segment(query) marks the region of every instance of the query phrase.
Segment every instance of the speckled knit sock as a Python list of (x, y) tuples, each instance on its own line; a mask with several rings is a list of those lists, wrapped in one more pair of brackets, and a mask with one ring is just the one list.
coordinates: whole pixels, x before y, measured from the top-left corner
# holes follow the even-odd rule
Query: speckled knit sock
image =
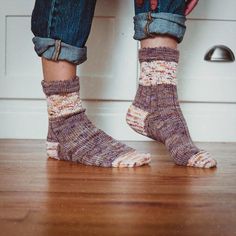
[(79, 96), (79, 78), (77, 77), (70, 80), (62, 81), (56, 81), (50, 82), (42, 81), (43, 90), (47, 97), (48, 112), (49, 118), (49, 127), (47, 139), (47, 155), (52, 158), (71, 161), (89, 165), (105, 167), (131, 167), (144, 165), (150, 163), (150, 155), (138, 153), (136, 150), (114, 139), (99, 129), (95, 127), (85, 114), (85, 110), (82, 106)]
[(179, 52), (173, 49), (164, 47), (160, 47), (156, 48), (144, 48), (139, 51), (139, 58), (141, 65), (141, 73), (138, 90), (134, 101), (128, 111), (126, 119), (128, 124), (137, 132), (163, 143), (164, 143), (176, 164), (180, 165), (196, 167), (208, 168), (216, 166), (216, 161), (210, 157), (209, 153), (196, 147), (192, 141), (188, 130), (187, 125), (180, 108), (177, 96), (177, 87), (176, 73), (179, 56)]

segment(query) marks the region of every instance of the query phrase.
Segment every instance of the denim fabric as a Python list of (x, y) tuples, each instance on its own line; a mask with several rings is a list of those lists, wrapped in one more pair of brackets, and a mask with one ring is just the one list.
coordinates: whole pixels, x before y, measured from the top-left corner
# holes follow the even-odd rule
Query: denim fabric
[(55, 40), (50, 38), (34, 37), (33, 42), (35, 46), (35, 50), (38, 55), (48, 59), (51, 60), (57, 61), (58, 60), (65, 60), (77, 65), (82, 63), (87, 60), (87, 48), (85, 47), (82, 48), (73, 46), (62, 42), (59, 40)]
[(85, 45), (90, 32), (96, 1), (97, 0), (36, 0), (31, 20), (31, 30), (35, 36), (33, 39), (35, 46), (36, 53), (40, 56), (53, 60), (65, 60), (75, 64), (80, 64), (86, 60), (86, 49)]
[[(54, 61), (65, 60), (74, 64), (80, 64), (86, 60), (87, 58), (85, 45), (89, 35), (90, 31), (96, 3), (96, 0), (36, 0), (31, 19), (31, 28), (34, 35), (33, 42), (35, 45), (35, 50), (38, 55)], [(176, 38), (178, 42), (182, 41), (186, 29), (184, 12), (185, 6), (185, 0), (159, 0), (157, 9), (153, 11), (150, 10), (150, 0), (144, 0), (144, 4), (141, 6), (135, 5), (134, 28), (135, 30), (134, 39), (139, 40), (151, 37), (156, 34), (165, 34)]]
[(155, 10), (151, 10), (150, 1), (148, 0), (144, 0), (144, 3), (140, 6), (136, 4), (135, 5), (134, 28), (135, 32), (134, 39), (139, 40), (152, 37), (157, 34), (166, 35), (176, 38), (177, 42), (180, 43), (184, 36), (186, 28), (185, 24), (186, 18), (184, 14), (186, 4), (185, 0), (158, 0), (158, 5)]

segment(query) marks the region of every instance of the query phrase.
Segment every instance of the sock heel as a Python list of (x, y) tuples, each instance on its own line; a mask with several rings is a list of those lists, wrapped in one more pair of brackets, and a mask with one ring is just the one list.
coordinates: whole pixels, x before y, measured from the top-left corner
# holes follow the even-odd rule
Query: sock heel
[(48, 157), (55, 159), (60, 160), (59, 155), (59, 143), (57, 142), (53, 142), (47, 141), (46, 144), (46, 152)]
[(146, 118), (149, 113), (133, 105), (131, 105), (128, 110), (127, 114), (126, 115), (126, 121), (129, 126), (135, 131), (138, 133), (143, 134), (141, 135), (147, 136), (147, 134), (145, 130), (145, 122)]

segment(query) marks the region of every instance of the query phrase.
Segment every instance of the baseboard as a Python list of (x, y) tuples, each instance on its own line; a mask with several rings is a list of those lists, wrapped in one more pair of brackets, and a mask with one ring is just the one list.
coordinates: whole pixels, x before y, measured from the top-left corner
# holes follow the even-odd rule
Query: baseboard
[[(192, 103), (181, 103), (181, 106), (189, 127), (192, 137), (194, 141), (211, 142), (236, 142), (236, 104)], [(7, 99), (5, 100), (0, 100), (0, 138), (21, 139), (45, 139), (47, 132), (47, 113), (45, 100), (21, 100)], [(135, 133), (125, 122), (125, 114), (131, 102), (101, 101), (84, 101), (84, 105), (87, 109), (87, 113), (91, 120), (99, 127), (118, 140), (137, 141), (145, 141), (150, 139)]]

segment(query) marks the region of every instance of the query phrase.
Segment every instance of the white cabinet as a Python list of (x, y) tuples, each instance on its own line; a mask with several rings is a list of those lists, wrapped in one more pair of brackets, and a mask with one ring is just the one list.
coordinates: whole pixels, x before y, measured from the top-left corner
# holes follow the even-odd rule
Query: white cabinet
[(181, 63), (179, 69), (179, 75), (180, 81), (179, 85), (180, 99), (184, 101), (201, 102), (221, 102), (229, 103), (236, 102), (236, 94), (235, 90), (236, 86), (236, 63), (210, 62), (204, 61), (204, 56), (206, 53), (212, 46), (222, 44), (227, 46), (236, 54), (236, 11), (235, 13), (236, 2), (232, 0), (220, 1), (222, 0), (201, 0), (196, 8), (188, 18), (186, 35), (182, 44), (181, 45)]
[[(193, 139), (199, 141), (236, 141), (236, 63), (212, 63), (202, 60), (206, 52), (211, 46), (218, 44), (226, 44), (236, 55), (236, 2), (232, 0), (201, 0), (195, 11), (188, 17), (186, 37), (180, 46), (181, 52), (180, 66), (178, 74), (179, 80), (179, 95), (182, 107), (190, 129)], [(98, 0), (91, 34), (88, 41), (88, 61), (78, 68), (78, 73), (81, 78), (81, 94), (90, 117), (98, 126), (116, 138), (124, 140), (147, 140), (146, 138), (133, 132), (125, 123), (125, 113), (135, 94), (138, 80), (137, 42), (132, 39), (133, 33), (133, 1), (121, 0)], [(34, 4), (34, 0), (1, 0), (0, 17), (0, 132), (0, 138), (45, 138), (47, 131), (47, 123), (46, 104), (40, 83), (42, 76), (40, 60), (33, 51), (33, 45), (31, 40), (33, 36), (30, 30), (30, 15)]]

